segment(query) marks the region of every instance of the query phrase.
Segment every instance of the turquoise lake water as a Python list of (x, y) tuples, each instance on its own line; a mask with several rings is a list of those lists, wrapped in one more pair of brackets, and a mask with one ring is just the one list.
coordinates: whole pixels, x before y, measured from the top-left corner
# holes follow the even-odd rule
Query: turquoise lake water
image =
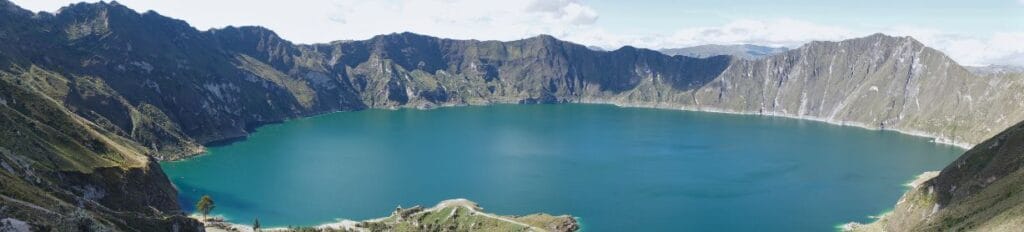
[(958, 148), (929, 142), (927, 138), (794, 119), (592, 105), (565, 104), (561, 105), (507, 105), (445, 108), (430, 110), (372, 110), (336, 113), (261, 127), (246, 140), (209, 149), (207, 154), (184, 161), (161, 164), (179, 190), (184, 207), (189, 210), (200, 195), (209, 194), (218, 202), (214, 213), (245, 224), (257, 216), (265, 226), (315, 225), (343, 218), (362, 220), (386, 216), (397, 206), (433, 205), (444, 199), (467, 198), (480, 204), (489, 213), (520, 215), (538, 212), (576, 215), (585, 225), (585, 231), (832, 231), (839, 224), (851, 221), (870, 222), (868, 217), (889, 210), (906, 189), (905, 184), (924, 171), (939, 170), (964, 151)]

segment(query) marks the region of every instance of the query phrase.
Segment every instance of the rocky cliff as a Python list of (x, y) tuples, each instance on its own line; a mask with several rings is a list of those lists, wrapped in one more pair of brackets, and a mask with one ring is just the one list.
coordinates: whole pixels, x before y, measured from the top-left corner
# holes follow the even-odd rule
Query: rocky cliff
[(63, 225), (45, 215), (64, 215), (70, 220), (86, 220), (88, 226), (145, 231), (154, 228), (191, 228), (191, 221), (180, 219), (174, 191), (152, 159), (178, 159), (202, 152), (205, 144), (245, 137), (253, 126), (328, 112), (377, 108), (420, 107), (501, 103), (596, 103), (785, 116), (908, 132), (963, 145), (976, 144), (1024, 118), (1023, 78), (1018, 74), (974, 75), (938, 51), (929, 48), (911, 38), (877, 35), (837, 42), (812, 42), (802, 47), (754, 61), (725, 56), (698, 58), (665, 55), (656, 51), (627, 47), (611, 51), (597, 51), (545, 35), (510, 42), (443, 39), (408, 33), (381, 35), (368, 40), (296, 45), (261, 27), (237, 27), (200, 31), (179, 20), (164, 17), (155, 12), (140, 13), (116, 3), (81, 3), (65, 7), (56, 13), (34, 13), (0, 0), (0, 104), (4, 121), (2, 149), (3, 206), (0, 219), (15, 218), (41, 228)]
[(683, 107), (698, 109), (713, 109), (813, 119), (872, 128), (889, 129), (937, 138), (941, 141), (967, 146), (978, 143), (1024, 118), (1024, 111), (1016, 110), (1024, 107), (1024, 80), (1018, 75), (975, 76), (943, 54), (908, 37), (893, 37), (877, 34), (868, 37), (837, 42), (813, 42), (797, 49), (761, 60), (736, 62), (713, 82), (696, 91), (680, 94), (665, 102), (681, 102)]

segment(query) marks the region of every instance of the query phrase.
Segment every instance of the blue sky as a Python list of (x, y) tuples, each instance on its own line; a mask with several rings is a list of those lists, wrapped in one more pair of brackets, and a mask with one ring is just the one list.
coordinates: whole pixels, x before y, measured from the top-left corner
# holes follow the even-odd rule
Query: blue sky
[[(1024, 0), (953, 1), (949, 0), (874, 0), (840, 1), (786, 0), (763, 1), (747, 0), (692, 1), (655, 0), (614, 1), (610, 0), (292, 0), (286, 1), (210, 0), (121, 0), (123, 4), (140, 11), (153, 10), (165, 15), (185, 20), (201, 30), (232, 25), (259, 25), (271, 28), (287, 39), (301, 43), (314, 43), (345, 39), (365, 39), (374, 35), (407, 31), (456, 39), (511, 40), (543, 34), (550, 34), (565, 40), (612, 49), (627, 45), (657, 49), (712, 44), (751, 44), (794, 47), (813, 40), (839, 40), (864, 36), (878, 32), (900, 36), (912, 36), (929, 46), (939, 49), (965, 65), (1024, 64)], [(52, 11), (78, 0), (12, 0), (17, 4), (35, 11)]]

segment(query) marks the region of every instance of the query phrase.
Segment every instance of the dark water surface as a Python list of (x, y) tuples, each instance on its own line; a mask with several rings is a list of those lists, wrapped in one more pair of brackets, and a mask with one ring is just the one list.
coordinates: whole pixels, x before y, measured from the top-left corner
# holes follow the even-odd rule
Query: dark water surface
[(387, 216), (395, 206), (432, 205), (444, 199), (467, 198), (496, 214), (525, 214), (537, 212), (578, 215), (588, 231), (828, 231), (847, 221), (863, 221), (892, 207), (913, 177), (925, 171), (941, 169), (964, 150), (932, 143), (925, 138), (791, 119), (593, 105), (505, 105), (417, 110), (372, 110), (336, 113), (261, 127), (246, 140), (229, 145), (210, 148), (208, 154), (186, 161), (163, 163), (163, 167), (179, 189), (186, 209), (203, 194), (210, 194), (218, 203), (214, 213), (245, 224), (257, 216), (265, 226), (314, 225), (341, 218), (366, 219)]

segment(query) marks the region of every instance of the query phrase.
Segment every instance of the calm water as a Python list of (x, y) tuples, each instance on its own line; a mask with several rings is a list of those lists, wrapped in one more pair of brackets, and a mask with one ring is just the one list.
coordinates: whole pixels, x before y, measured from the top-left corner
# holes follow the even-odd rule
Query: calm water
[(373, 110), (338, 113), (261, 127), (248, 140), (210, 149), (207, 155), (181, 162), (163, 163), (163, 167), (179, 189), (186, 209), (202, 194), (211, 194), (217, 202), (215, 213), (246, 224), (257, 216), (264, 225), (315, 225), (340, 218), (369, 219), (388, 215), (395, 206), (432, 205), (444, 199), (467, 198), (477, 202), (488, 211), (500, 214), (525, 214), (539, 212), (578, 215), (588, 231), (827, 231), (846, 221), (869, 221), (868, 217), (889, 210), (906, 188), (901, 186), (923, 171), (941, 169), (963, 150), (930, 142), (924, 138), (790, 119), (592, 105), (507, 105), (416, 110)]

